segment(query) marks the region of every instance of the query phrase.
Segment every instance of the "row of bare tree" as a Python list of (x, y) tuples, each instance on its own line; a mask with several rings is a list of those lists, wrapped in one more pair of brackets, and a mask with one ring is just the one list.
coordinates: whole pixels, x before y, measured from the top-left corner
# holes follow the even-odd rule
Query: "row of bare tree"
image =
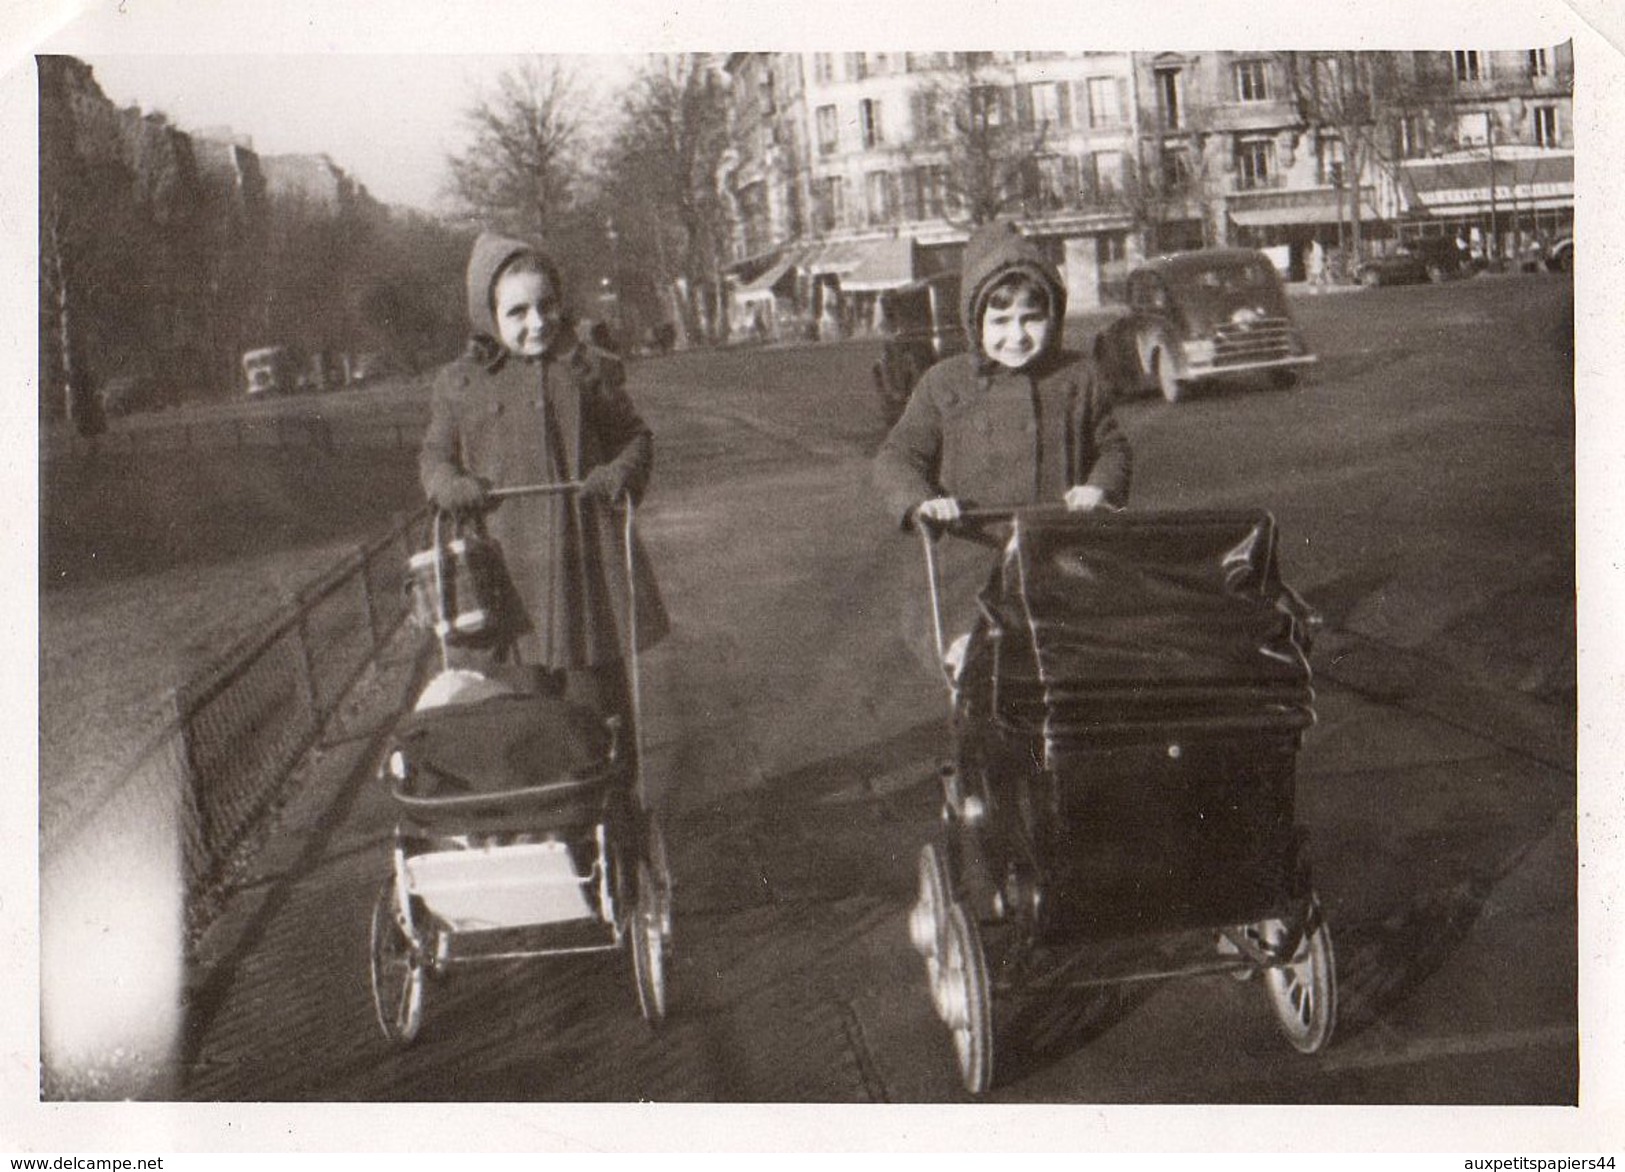
[(574, 300), (583, 314), (603, 321), (624, 340), (636, 340), (666, 322), (698, 344), (719, 338), (725, 320), (722, 267), (727, 259), (729, 220), (718, 185), (718, 170), (730, 146), (726, 97), (718, 78), (691, 55), (650, 57), (620, 95), (612, 124), (606, 134), (589, 134), (593, 111), (590, 83), (560, 59), (538, 58), (501, 74), (467, 111), (469, 143), (449, 160), (450, 193), (461, 212), (472, 221), (539, 240), (575, 283)]
[(244, 351), (277, 344), (312, 360), (327, 355), (329, 377), (344, 377), (348, 357), (381, 352), (412, 365), (449, 357), (460, 344), (464, 316), (459, 285), (468, 233), (428, 217), (390, 211), (326, 159), (299, 160), (320, 180), (313, 191), (271, 188), (261, 160), (242, 144), (195, 139), (158, 114), (114, 107), (97, 86), (88, 65), (71, 57), (39, 59), (40, 408), (43, 419), (70, 419), (83, 434), (102, 429), (112, 388), (133, 388), (141, 407), (242, 393)]

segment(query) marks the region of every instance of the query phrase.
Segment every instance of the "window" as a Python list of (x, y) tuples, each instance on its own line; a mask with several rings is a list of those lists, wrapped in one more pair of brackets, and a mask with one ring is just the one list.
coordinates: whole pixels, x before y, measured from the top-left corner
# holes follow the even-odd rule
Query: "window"
[(1533, 49), (1528, 52), (1528, 72), (1531, 77), (1539, 78), (1549, 76), (1550, 70), (1548, 54), (1548, 49)]
[(1340, 186), (1344, 183), (1345, 169), (1345, 159), (1344, 144), (1340, 137), (1333, 135), (1320, 135), (1317, 140), (1317, 177), (1320, 184), (1326, 186)]
[(1559, 147), (1557, 108), (1549, 105), (1534, 107), (1532, 114), (1534, 139), (1537, 146), (1547, 148)]
[(1165, 190), (1176, 191), (1183, 187), (1191, 178), (1191, 169), (1187, 151), (1183, 143), (1164, 143), (1161, 158), (1161, 174)]
[(980, 127), (990, 127), (1002, 125), (1002, 97), (997, 87), (990, 85), (979, 85), (972, 88), (970, 92), (971, 115), (973, 126)]
[(864, 80), (868, 75), (866, 54), (861, 52), (845, 54), (845, 75), (847, 80)]
[(866, 149), (875, 147), (884, 141), (881, 117), (881, 102), (876, 99), (862, 99), (859, 104), (859, 116), (862, 144)]
[(1452, 55), (1455, 80), (1459, 83), (1480, 81), (1483, 77), (1481, 54), (1477, 51), (1454, 51)]
[(1036, 189), (1032, 195), (1038, 207), (1047, 210), (1059, 208), (1068, 204), (1070, 192), (1076, 183), (1068, 183), (1068, 163), (1072, 164), (1071, 169), (1075, 171), (1076, 163), (1062, 155), (1042, 155), (1035, 158), (1035, 169)]
[(1087, 80), (1087, 111), (1084, 116), (1090, 129), (1098, 129), (1121, 126), (1125, 121), (1123, 94), (1124, 79), (1110, 77), (1095, 77)]
[(1026, 124), (1040, 126), (1064, 126), (1068, 124), (1065, 118), (1065, 103), (1062, 93), (1062, 86), (1057, 83), (1035, 83), (1024, 87), (1026, 98), (1023, 104), (1027, 115)]
[(1396, 147), (1399, 158), (1419, 158), (1426, 155), (1426, 147), (1421, 118), (1414, 114), (1400, 116), (1396, 125)]
[(895, 221), (897, 212), (895, 177), (888, 171), (868, 172), (865, 177), (865, 187), (869, 224), (888, 224)]
[(1120, 196), (1124, 189), (1124, 154), (1120, 151), (1097, 151), (1088, 156), (1088, 173), (1085, 179), (1085, 187), (1093, 199), (1100, 202), (1108, 202)]
[(830, 104), (817, 107), (816, 113), (817, 130), (819, 150), (821, 154), (831, 154), (837, 150), (839, 143), (839, 130), (836, 105)]
[(820, 230), (828, 231), (842, 226), (845, 219), (845, 199), (844, 180), (840, 175), (823, 179), (818, 186), (818, 217)]
[(1238, 62), (1235, 66), (1236, 92), (1237, 100), (1243, 102), (1255, 102), (1267, 100), (1269, 96), (1268, 87), (1267, 64), (1263, 59)]
[(945, 137), (945, 121), (943, 114), (941, 95), (933, 89), (922, 89), (913, 94), (913, 138), (920, 142), (933, 142)]
[(834, 55), (830, 53), (814, 53), (814, 74), (815, 82), (819, 84), (831, 84), (834, 79)]
[(1161, 127), (1165, 129), (1178, 129), (1181, 125), (1180, 98), (1180, 70), (1176, 68), (1164, 68), (1155, 70), (1154, 78), (1158, 116)]
[(944, 176), (941, 166), (918, 166), (904, 173), (903, 178), (902, 204), (905, 217), (914, 220), (923, 220), (942, 217), (944, 210), (943, 204)]
[(1475, 111), (1457, 115), (1457, 138), (1459, 146), (1486, 146), (1489, 142), (1490, 126), (1493, 115), (1487, 111)]
[(1270, 187), (1275, 168), (1275, 145), (1273, 140), (1264, 138), (1238, 140), (1236, 147), (1236, 185), (1238, 189), (1247, 190)]

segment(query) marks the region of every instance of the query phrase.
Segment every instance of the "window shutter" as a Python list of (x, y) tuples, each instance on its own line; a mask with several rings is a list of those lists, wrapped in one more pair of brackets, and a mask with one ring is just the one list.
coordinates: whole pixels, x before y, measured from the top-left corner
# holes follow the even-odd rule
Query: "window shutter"
[(1127, 78), (1119, 77), (1116, 81), (1117, 108), (1112, 115), (1113, 125), (1124, 125), (1128, 120), (1128, 111), (1130, 107), (1130, 97), (1128, 89), (1129, 82)]
[(1071, 85), (1065, 81), (1056, 82), (1056, 104), (1058, 124), (1062, 130), (1070, 129), (1072, 125), (1071, 94)]

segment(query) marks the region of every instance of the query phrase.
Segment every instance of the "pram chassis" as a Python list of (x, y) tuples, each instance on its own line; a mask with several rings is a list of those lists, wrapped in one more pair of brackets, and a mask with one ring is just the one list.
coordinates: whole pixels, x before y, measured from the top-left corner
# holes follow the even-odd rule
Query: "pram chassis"
[[(608, 755), (599, 767), (579, 775), (525, 789), (458, 797), (415, 798), (401, 790), (408, 769), (400, 753), (391, 753), (380, 770), (402, 812), (393, 831), (390, 872), (374, 900), (369, 937), (371, 987), (376, 1019), (386, 1039), (404, 1045), (413, 1042), (421, 1029), (428, 983), (453, 966), (629, 950), (641, 1014), (653, 1026), (663, 1022), (668, 1008), (667, 971), (671, 937), (671, 876), (659, 822), (645, 797), (634, 596), (628, 633), (632, 752), (618, 718), (608, 721)], [(577, 491), (576, 483), (496, 490), (494, 498)], [(623, 536), (630, 583), (635, 510), (626, 499)], [(435, 623), (443, 666), (448, 666), (447, 622)], [(543, 816), (564, 806), (579, 813), (561, 820)], [(535, 827), (516, 828), (531, 809), (538, 813)], [(481, 817), (492, 818), (502, 829), (481, 831)]]
[[(917, 895), (909, 917), (910, 940), (925, 962), (933, 1006), (951, 1034), (959, 1076), (970, 1094), (984, 1094), (994, 1084), (996, 1006), (1004, 1001), (1077, 990), (1227, 973), (1242, 981), (1259, 975), (1278, 1026), (1294, 1050), (1312, 1054), (1329, 1044), (1336, 1018), (1335, 959), (1329, 930), (1312, 885), (1301, 830), (1289, 824), (1296, 749), (1313, 713), (1284, 706), (1271, 717), (1222, 721), (1172, 720), (1157, 729), (1155, 739), (1108, 728), (1073, 737), (1065, 752), (1035, 749), (1032, 735), (1003, 719), (974, 658), (986, 648), (973, 642), (958, 673), (947, 666), (934, 532), (921, 528), (938, 654), (950, 699), (955, 759), (942, 770), (942, 829), (937, 841), (922, 846), (917, 863)], [(1077, 810), (1113, 797), (1112, 783), (1125, 774), (1145, 782), (1134, 793), (1197, 794), (1139, 816), (1137, 841), (1115, 844), (1109, 817), (1081, 834)], [(1168, 850), (1218, 854), (1161, 884), (1143, 860), (1164, 857)], [(982, 527), (1056, 515), (1054, 509), (968, 511), (958, 524)], [(1166, 826), (1214, 814), (1200, 803), (1215, 797), (1219, 816), (1195, 849)], [(1283, 584), (1278, 584), (1304, 634), (1319, 619)], [(1210, 770), (1231, 775), (1210, 784), (1203, 774)], [(1159, 520), (1157, 514), (1133, 514), (1124, 520)], [(1114, 812), (1136, 816), (1122, 801)]]

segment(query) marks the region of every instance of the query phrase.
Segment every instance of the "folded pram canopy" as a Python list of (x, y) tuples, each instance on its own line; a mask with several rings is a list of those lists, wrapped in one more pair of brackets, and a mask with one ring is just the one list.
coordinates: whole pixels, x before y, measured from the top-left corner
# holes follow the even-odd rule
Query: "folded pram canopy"
[(443, 825), (448, 818), (493, 829), (543, 825), (582, 814), (582, 806), (617, 778), (610, 731), (591, 711), (549, 695), (500, 694), (465, 702), (425, 708), (407, 715), (393, 731), (393, 797), (404, 810)]
[(1199, 729), (1301, 728), (1313, 721), (1307, 626), (1311, 612), (1278, 576), (1275, 522), (1262, 512), (1074, 514), (1045, 511), (1017, 513), (1001, 560), (981, 598), (986, 634), (995, 635), (980, 667), (993, 673), (993, 702), (999, 719), (1055, 737), (1082, 736), (1155, 724)]

